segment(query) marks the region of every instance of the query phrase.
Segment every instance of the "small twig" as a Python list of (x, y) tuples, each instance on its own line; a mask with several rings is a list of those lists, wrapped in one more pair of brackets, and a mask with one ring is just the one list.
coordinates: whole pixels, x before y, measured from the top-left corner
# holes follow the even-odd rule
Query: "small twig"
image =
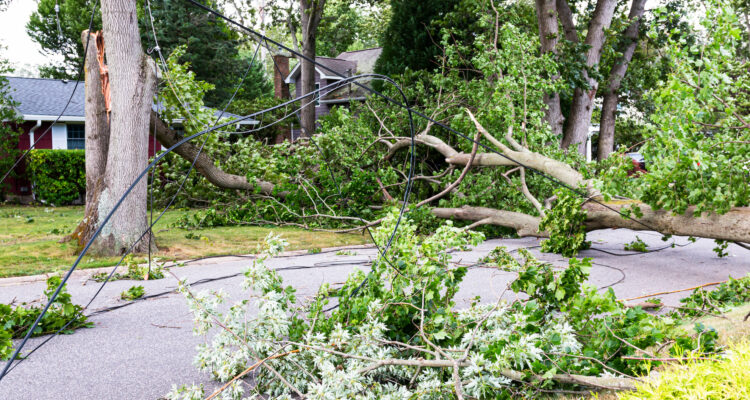
[(666, 294), (676, 293), (686, 291), (702, 288), (704, 287), (718, 285), (728, 281), (720, 281), (718, 282), (707, 283), (701, 285), (688, 288), (669, 291), (659, 292), (641, 296), (625, 299), (619, 301), (630, 301), (638, 299), (646, 298)]
[(236, 376), (228, 382), (223, 386), (210, 395), (206, 400), (210, 400), (217, 396), (229, 387), (236, 380), (241, 378), (262, 364), (269, 360), (278, 358), (286, 356), (293, 353), (297, 353), (301, 350), (296, 349), (285, 353), (273, 355), (266, 358), (255, 363)]
[(681, 362), (694, 360), (711, 361), (717, 362), (721, 361), (720, 359), (707, 357), (678, 358), (673, 358), (669, 357), (663, 358), (652, 357), (654, 358), (644, 357), (626, 356), (622, 356), (621, 359), (628, 360), (639, 360), (643, 361), (650, 360), (648, 361), (669, 362)]

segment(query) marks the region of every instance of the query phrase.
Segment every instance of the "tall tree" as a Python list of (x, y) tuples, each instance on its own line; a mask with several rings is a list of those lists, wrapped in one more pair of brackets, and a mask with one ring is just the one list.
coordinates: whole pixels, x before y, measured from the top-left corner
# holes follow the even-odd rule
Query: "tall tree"
[[(160, 0), (151, 2), (151, 10), (155, 22), (154, 29), (160, 48), (166, 56), (179, 46), (186, 45), (186, 51), (180, 61), (189, 63), (197, 79), (214, 84), (214, 89), (207, 94), (205, 99), (207, 106), (220, 107), (234, 92), (239, 78), (246, 70), (249, 59), (242, 57), (239, 51), (242, 41), (238, 33), (228, 27), (224, 21), (183, 0)], [(265, 94), (271, 94), (271, 84), (263, 72), (262, 63), (257, 62), (248, 77), (244, 82), (238, 97), (249, 99)], [(150, 20), (145, 13), (141, 23), (141, 39), (146, 47), (153, 47), (154, 41)], [(213, 0), (202, 1), (212, 8), (217, 8)]]
[[(556, 9), (555, 0), (536, 0), (536, 10), (542, 54), (552, 53), (557, 55), (558, 29), (557, 14)], [(546, 115), (547, 120), (553, 132), (558, 135), (562, 134), (564, 119), (562, 112), (559, 93), (547, 93), (544, 97), (544, 101), (547, 106)], [(552, 79), (558, 79), (560, 75), (556, 75)]]
[[(594, 110), (594, 100), (599, 82), (588, 73), (587, 69), (592, 69), (596, 67), (600, 60), (606, 37), (606, 31), (609, 27), (612, 20), (617, 2), (616, 0), (598, 0), (590, 21), (584, 43), (588, 48), (585, 57), (585, 68), (581, 73), (586, 87), (577, 87), (574, 92), (571, 108), (565, 123), (562, 145), (565, 149), (572, 145), (576, 146), (579, 152), (583, 154), (592, 115)], [(562, 18), (563, 25), (569, 25), (572, 21)], [(566, 0), (558, 0), (558, 3), (567, 4)], [(571, 28), (566, 27), (566, 32)]]
[[(91, 13), (95, 0), (67, 0), (60, 2), (53, 0), (39, 0), (36, 11), (31, 15), (26, 27), (27, 32), (31, 39), (39, 44), (44, 54), (62, 56), (62, 62), (54, 62), (40, 67), (40, 72), (43, 77), (62, 79), (77, 79), (77, 74), (83, 63), (84, 44), (80, 40), (81, 32), (89, 28)], [(98, 11), (94, 16), (92, 31), (97, 31), (101, 29), (101, 15)], [(60, 12), (55, 12), (57, 6)]]
[(441, 18), (457, 4), (459, 0), (428, 0), (420, 1), (398, 0), (391, 0), (391, 18), (382, 40), (383, 50), (376, 63), (375, 72), (387, 75), (401, 74), (407, 68), (414, 70), (434, 69), (437, 65), (436, 58), (440, 53), (438, 29), (432, 26), (432, 22)]
[[(321, 20), (325, 6), (327, 0), (300, 0), (299, 6), (301, 31), (302, 35), (302, 54), (307, 58), (301, 60), (301, 78), (300, 82), (302, 95), (310, 93), (315, 90), (315, 66), (313, 62), (316, 56), (316, 40), (317, 30)], [(300, 122), (303, 136), (309, 137), (313, 135), (315, 128), (315, 104), (308, 98), (303, 100), (303, 104), (308, 103), (300, 111)]]
[[(156, 86), (156, 64), (143, 53), (139, 33), (136, 3), (129, 0), (101, 0), (104, 48), (89, 47), (92, 51), (87, 56), (86, 114), (87, 157), (96, 160), (86, 166), (97, 165), (98, 171), (87, 169), (87, 175), (97, 171), (96, 176), (86, 177), (95, 180), (93, 193), (87, 193), (87, 217), (79, 227), (79, 241), (88, 241), (96, 228), (103, 224), (105, 218), (148, 163), (148, 135), (149, 123)], [(147, 229), (146, 200), (147, 188), (145, 180), (141, 180), (127, 196), (97, 237), (92, 247), (93, 253), (113, 255), (123, 254), (136, 243)], [(102, 112), (101, 83), (102, 76), (96, 76), (101, 67), (97, 57), (102, 50), (106, 50), (109, 90), (111, 97), (111, 113)], [(139, 241), (134, 251), (142, 251), (147, 248), (149, 241)], [(106, 159), (103, 171), (101, 163)]]
[(628, 18), (630, 22), (623, 36), (623, 42), (622, 55), (616, 62), (610, 72), (606, 90), (603, 97), (603, 103), (601, 113), (597, 155), (598, 160), (603, 160), (609, 156), (614, 150), (615, 116), (619, 98), (619, 92), (620, 86), (625, 75), (638, 43), (641, 20), (644, 12), (646, 0), (633, 0)]

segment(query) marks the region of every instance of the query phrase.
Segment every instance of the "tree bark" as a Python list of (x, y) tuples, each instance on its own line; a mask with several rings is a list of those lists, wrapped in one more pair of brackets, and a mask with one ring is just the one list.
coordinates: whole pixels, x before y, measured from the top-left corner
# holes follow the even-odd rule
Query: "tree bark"
[[(606, 207), (593, 201), (586, 201), (582, 208), (588, 212), (584, 228), (588, 231), (609, 228), (627, 228), (637, 230), (651, 229), (664, 234), (691, 236), (750, 243), (750, 207), (736, 207), (721, 215), (714, 213), (705, 213), (697, 217), (693, 216), (693, 207), (681, 215), (674, 215), (669, 211), (652, 209), (648, 206), (637, 201), (622, 201), (606, 203)], [(472, 161), (471, 154), (460, 153), (441, 140), (425, 133), (418, 135), (419, 143), (438, 149), (446, 158), (446, 162), (452, 165), (465, 165), (470, 162), (478, 166), (514, 166), (522, 164), (558, 180), (571, 188), (586, 188), (586, 195), (602, 204), (603, 200), (590, 181), (584, 179), (583, 175), (567, 164), (528, 150), (514, 141), (509, 132), (505, 137), (513, 149), (493, 137), (477, 120), (472, 113), (468, 112), (478, 131), (506, 157), (493, 153), (484, 153), (476, 154)], [(465, 206), (460, 208), (434, 208), (430, 211), (437, 217), (449, 219), (460, 219), (474, 222), (470, 227), (489, 224), (513, 228), (522, 236), (547, 236), (546, 232), (539, 232), (539, 217), (521, 213), (484, 207)], [(625, 206), (639, 206), (643, 215), (635, 220), (623, 217), (620, 213)], [(400, 139), (390, 147), (391, 151), (404, 141)]]
[(97, 47), (97, 36), (103, 33), (90, 33), (86, 30), (82, 32), (81, 38), (84, 45), (89, 41), (88, 51), (84, 62), (85, 92), (85, 148), (86, 192), (84, 218), (70, 235), (66, 236), (62, 241), (76, 240), (79, 250), (85, 243), (83, 238), (90, 238), (96, 228), (98, 220), (98, 199), (103, 187), (104, 175), (108, 153), (110, 130), (102, 87), (102, 78), (98, 61), (99, 51)]
[[(102, 4), (102, 21), (104, 34), (107, 40), (107, 61), (109, 70), (111, 93), (110, 135), (106, 166), (102, 179), (102, 189), (92, 207), (96, 207), (97, 212), (96, 225), (100, 224), (145, 167), (148, 159), (148, 135), (149, 119), (156, 87), (155, 63), (143, 54), (138, 29), (137, 9), (134, 1), (124, 0), (104, 0)], [(141, 236), (147, 229), (147, 183), (143, 178), (125, 199), (94, 241), (91, 249), (94, 254), (109, 255), (121, 255), (139, 240), (133, 251), (140, 252), (148, 249), (149, 240), (140, 240)], [(82, 237), (82, 241), (88, 241), (90, 237)], [(87, 102), (87, 106), (99, 107)]]
[[(542, 54), (557, 53), (556, 49), (558, 38), (558, 33), (557, 10), (555, 0), (536, 0), (536, 7)], [(545, 93), (543, 100), (547, 106), (545, 113), (548, 122), (553, 133), (557, 135), (561, 135), (563, 130), (564, 119), (561, 108), (559, 93)], [(559, 79), (559, 75), (556, 75), (551, 78), (555, 80)]]
[[(653, 210), (648, 206), (638, 202), (616, 203), (603, 203), (615, 210), (620, 210), (637, 203), (644, 215), (636, 220), (623, 218), (616, 212), (594, 202), (587, 202), (582, 208), (587, 211), (585, 226), (586, 231), (615, 228), (625, 228), (635, 230), (652, 230), (664, 234), (699, 237), (731, 241), (750, 243), (750, 207), (734, 207), (724, 214), (707, 213), (698, 217), (693, 217), (691, 208), (684, 214), (676, 215), (664, 210)], [(525, 214), (483, 207), (464, 206), (460, 208), (434, 208), (430, 211), (439, 218), (475, 221), (474, 226), (486, 224), (514, 228), (521, 237), (548, 237), (548, 233), (539, 231), (540, 218)]]
[[(251, 191), (256, 189), (256, 185), (264, 195), (272, 195), (275, 184), (257, 179), (254, 184), (250, 183), (245, 176), (235, 175), (227, 173), (218, 168), (210, 157), (204, 151), (199, 154), (199, 149), (191, 143), (187, 142), (174, 149), (174, 152), (185, 159), (191, 162), (196, 159), (196, 155), (198, 155), (195, 165), (196, 170), (204, 176), (211, 183), (218, 187), (225, 189), (247, 190)], [(150, 127), (155, 131), (156, 139), (164, 146), (168, 148), (179, 142), (183, 138), (169, 127), (152, 111), (150, 119)]]
[(566, 40), (576, 43), (580, 42), (579, 41), (578, 36), (573, 19), (573, 15), (569, 5), (566, 0), (556, 0), (557, 10), (563, 29)]
[[(593, 104), (599, 83), (587, 75), (587, 71), (583, 71), (584, 79), (588, 85), (588, 89), (576, 88), (574, 92), (573, 102), (569, 115), (565, 122), (564, 133), (562, 144), (562, 148), (568, 148), (573, 144), (581, 154), (585, 151), (585, 144), (593, 111)], [(599, 63), (603, 45), (605, 41), (605, 31), (611, 23), (617, 0), (599, 0), (597, 4), (588, 27), (588, 32), (585, 42), (589, 47), (586, 56), (586, 66), (591, 69)]]
[(624, 34), (625, 47), (622, 52), (622, 55), (611, 70), (606, 91), (604, 95), (600, 125), (597, 157), (599, 161), (606, 159), (614, 150), (614, 136), (615, 130), (616, 112), (619, 99), (619, 91), (621, 84), (637, 46), (638, 42), (641, 18), (644, 12), (646, 0), (633, 0), (629, 15), (629, 19), (630, 23)]
[[(325, 0), (300, 0), (300, 16), (302, 36), (302, 54), (310, 60), (314, 60), (316, 55), (316, 36), (317, 30), (325, 4)], [(300, 122), (303, 137), (310, 137), (314, 134), (316, 119), (315, 104), (313, 96), (302, 99), (302, 104), (304, 105), (300, 111)], [(315, 66), (313, 62), (305, 59), (301, 59), (301, 75), (300, 79), (301, 91), (302, 96), (315, 91)]]

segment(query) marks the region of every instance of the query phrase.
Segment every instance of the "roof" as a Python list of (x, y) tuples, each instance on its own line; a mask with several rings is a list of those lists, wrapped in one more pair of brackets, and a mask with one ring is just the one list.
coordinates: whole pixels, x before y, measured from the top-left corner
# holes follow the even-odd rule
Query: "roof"
[[(316, 65), (316, 70), (319, 74), (321, 79), (340, 80), (342, 76), (347, 77), (359, 74), (372, 73), (374, 69), (374, 65), (382, 51), (381, 47), (367, 49), (340, 53), (336, 58), (322, 57), (316, 57), (315, 61), (323, 65), (326, 68), (321, 68)], [(286, 83), (295, 83), (300, 72), (301, 63), (297, 63), (285, 80)]]
[(365, 74), (374, 72), (375, 63), (382, 52), (382, 47), (373, 48), (354, 51), (344, 52), (335, 57), (338, 59), (350, 61), (356, 63), (356, 74)]
[[(18, 113), (26, 120), (38, 119), (45, 120), (54, 120), (63, 110), (73, 90), (76, 86), (76, 82), (64, 80), (16, 77), (7, 77), (10, 85), (10, 96), (19, 104), (16, 108)], [(60, 120), (65, 121), (83, 121), (84, 115), (85, 93), (84, 82), (80, 82), (71, 101)]]
[[(24, 120), (56, 121), (59, 117), (59, 122), (85, 122), (85, 85), (83, 81), (79, 81), (76, 88), (76, 81), (52, 79), (17, 77), (7, 77), (10, 88), (10, 95), (18, 104), (16, 110)], [(238, 123), (243, 125), (258, 124), (255, 120), (249, 119)], [(229, 113), (223, 113), (224, 117), (231, 118), (239, 118), (239, 116)], [(75, 87), (75, 92), (66, 109), (66, 105)], [(216, 109), (214, 115), (218, 117), (222, 113)], [(156, 111), (156, 105), (152, 108)]]

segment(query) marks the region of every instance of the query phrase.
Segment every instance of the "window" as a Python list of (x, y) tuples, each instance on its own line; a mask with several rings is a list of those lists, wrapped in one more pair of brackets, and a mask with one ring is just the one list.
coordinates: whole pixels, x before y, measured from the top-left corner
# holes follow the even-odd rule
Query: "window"
[[(321, 93), (319, 92), (316, 93), (315, 98), (315, 102), (316, 106), (319, 105), (320, 105), (320, 101)], [(318, 82), (319, 83), (315, 83), (315, 90), (318, 91), (320, 88), (320, 83)]]
[(85, 125), (81, 124), (67, 124), (67, 149), (85, 149)]

